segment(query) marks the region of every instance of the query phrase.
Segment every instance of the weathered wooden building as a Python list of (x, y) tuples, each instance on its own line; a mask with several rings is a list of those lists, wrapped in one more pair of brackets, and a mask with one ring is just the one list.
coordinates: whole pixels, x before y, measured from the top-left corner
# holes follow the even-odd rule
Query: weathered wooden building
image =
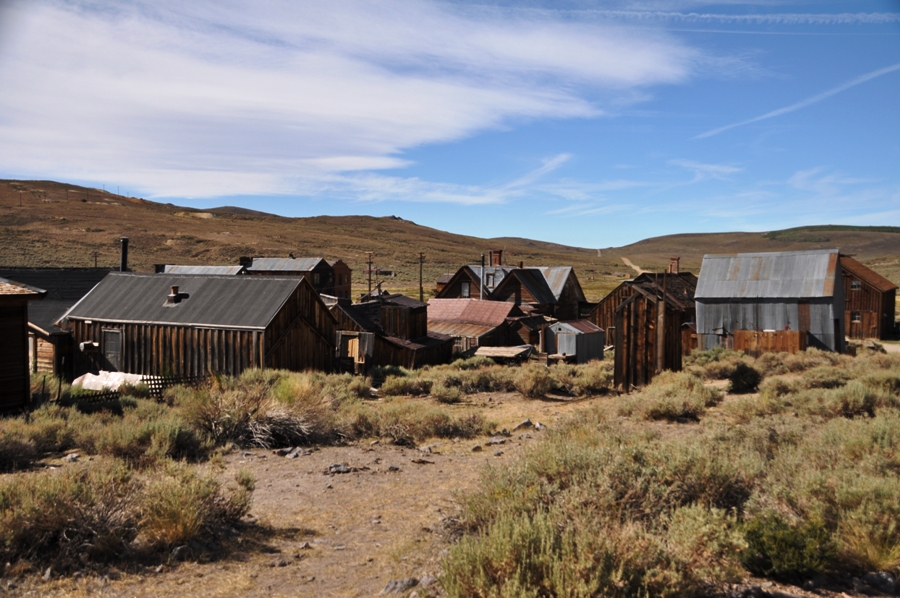
[(234, 266), (220, 265), (185, 265), (155, 264), (155, 273), (187, 275), (216, 275), (223, 276), (242, 275), (246, 274), (245, 267), (241, 265)]
[(332, 370), (334, 359), (335, 320), (306, 278), (286, 278), (239, 276), (201, 276), (111, 273), (65, 314), (59, 325), (72, 332), (77, 348), (76, 374), (106, 370), (152, 375), (197, 377), (213, 373), (236, 375), (249, 368), (268, 368)]
[(840, 259), (845, 301), (845, 331), (848, 338), (865, 339), (883, 339), (892, 338), (894, 334), (897, 285), (870, 269), (851, 257), (842, 255)]
[(0, 277), (0, 344), (0, 412), (8, 412), (23, 408), (30, 400), (30, 376), (28, 354), (28, 302), (43, 298), (45, 291)]
[(1, 268), (0, 276), (45, 290), (47, 296), (41, 301), (30, 305), (28, 313), (29, 321), (29, 364), (32, 372), (45, 372), (72, 381), (74, 374), (74, 343), (70, 333), (61, 329), (56, 323), (63, 314), (86, 294), (110, 272), (110, 268)]
[(329, 295), (350, 301), (351, 297), (351, 269), (341, 260), (333, 260), (329, 261), (319, 257), (305, 258), (274, 258), (257, 257), (253, 258), (241, 258), (241, 265), (245, 267), (246, 273), (251, 276), (306, 277), (318, 293)]
[(576, 363), (582, 364), (594, 360), (602, 360), (604, 355), (605, 331), (588, 320), (575, 320), (573, 321), (561, 321), (550, 324), (546, 328), (545, 352), (576, 357)]
[[(679, 371), (682, 367), (682, 357), (685, 352), (684, 335), (695, 316), (694, 300), (682, 294), (683, 288), (677, 284), (669, 288), (667, 276), (661, 282), (651, 275), (629, 286), (631, 294), (616, 307), (614, 326), (607, 336), (615, 335), (614, 374), (614, 383), (617, 389), (626, 392), (649, 383), (657, 374), (664, 370)], [(672, 277), (676, 280), (690, 280), (685, 277)]]
[(559, 319), (575, 320), (580, 318), (583, 310), (589, 306), (574, 270), (570, 267), (526, 267), (520, 262), (517, 266), (502, 265), (501, 252), (496, 250), (492, 255), (492, 264), (483, 266), (476, 264), (462, 266), (456, 273), (449, 277), (441, 277), (436, 297), (440, 299), (467, 298), (512, 302), (526, 314), (543, 315)]
[(428, 330), (454, 337), (454, 352), (463, 352), (478, 346), (502, 346), (523, 344), (521, 339), (510, 331), (510, 319), (521, 315), (521, 311), (513, 303), (493, 301), (481, 301), (477, 299), (442, 299), (432, 298), (428, 303)]
[(350, 305), (334, 305), (331, 309), (337, 320), (337, 357), (343, 369), (362, 373), (372, 366), (396, 366), (415, 368), (448, 362), (452, 358), (454, 342), (452, 337), (428, 330), (427, 317), (428, 304), (400, 295), (385, 295), (378, 299)]
[(699, 348), (709, 349), (720, 344), (734, 344), (736, 330), (769, 331), (795, 330), (807, 334), (807, 346), (841, 352), (844, 347), (844, 288), (838, 250), (823, 250), (725, 255), (708, 255), (704, 257), (695, 295)]
[(616, 308), (635, 293), (633, 286), (656, 287), (659, 292), (664, 292), (675, 300), (683, 303), (687, 312), (685, 316), (688, 322), (694, 320), (694, 295), (697, 284), (697, 277), (689, 272), (664, 272), (660, 273), (644, 273), (631, 280), (624, 281), (591, 309), (587, 317), (592, 322), (607, 332), (607, 343), (615, 344)]

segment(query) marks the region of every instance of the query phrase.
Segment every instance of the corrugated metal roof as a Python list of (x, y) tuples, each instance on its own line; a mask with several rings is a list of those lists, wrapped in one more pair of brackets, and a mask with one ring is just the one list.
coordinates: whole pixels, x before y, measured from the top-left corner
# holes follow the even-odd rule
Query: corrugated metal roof
[(733, 255), (708, 255), (704, 256), (695, 296), (697, 299), (714, 298), (808, 298), (833, 296), (838, 259), (838, 249), (789, 252), (749, 253)]
[(520, 281), (527, 289), (535, 299), (535, 302), (539, 304), (553, 304), (557, 303), (557, 297), (553, 292), (540, 269), (536, 268), (513, 269), (504, 280), (504, 287), (512, 283), (508, 282), (513, 278)]
[(429, 299), (428, 306), (428, 320), (430, 328), (432, 322), (453, 322), (474, 324), (495, 327), (503, 323), (515, 308), (514, 304), (507, 302), (490, 301), (486, 300), (482, 301), (474, 298), (440, 299)]
[(63, 332), (55, 323), (66, 311), (86, 294), (110, 272), (110, 268), (0, 268), (0, 276), (46, 290), (46, 298), (42, 301), (29, 306), (28, 322), (48, 333)]
[(896, 289), (899, 287), (888, 279), (870, 269), (858, 261), (848, 256), (840, 256), (840, 262), (842, 267), (855, 276), (871, 285), (880, 291), (884, 292)]
[(35, 297), (44, 295), (46, 291), (42, 289), (32, 287), (28, 285), (14, 281), (8, 280), (4, 278), (0, 278), (0, 295), (10, 295), (31, 296)]
[[(66, 314), (67, 318), (94, 319), (103, 321), (151, 323), (264, 329), (299, 285), (307, 283), (301, 278), (254, 277), (246, 276), (195, 276), (164, 274), (130, 274), (113, 272), (105, 278)], [(183, 299), (173, 306), (167, 306), (167, 297), (171, 286), (178, 286)]]
[(535, 268), (541, 272), (555, 298), (558, 300), (564, 289), (566, 283), (572, 271), (572, 267), (540, 267)]
[(184, 265), (164, 265), (164, 273), (169, 274), (200, 275), (223, 275), (228, 276), (240, 274), (245, 268), (239, 265), (235, 266), (206, 266)]
[(304, 272), (311, 271), (324, 261), (327, 264), (323, 258), (317, 257), (311, 258), (253, 258), (251, 265), (247, 267), (247, 271), (274, 271), (285, 272), (289, 271), (298, 272)]
[(587, 320), (576, 320), (572, 321), (562, 321), (552, 324), (551, 326), (555, 331), (563, 330), (583, 334), (589, 334), (603, 332), (603, 329), (599, 327)]

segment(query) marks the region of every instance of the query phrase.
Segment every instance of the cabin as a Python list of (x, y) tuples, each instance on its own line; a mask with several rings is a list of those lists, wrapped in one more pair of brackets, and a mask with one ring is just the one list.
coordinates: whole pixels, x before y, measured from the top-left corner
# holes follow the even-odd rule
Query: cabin
[(134, 274), (112, 272), (61, 317), (60, 326), (72, 333), (76, 348), (76, 375), (103, 370), (156, 376), (201, 377), (211, 374), (237, 375), (249, 368), (332, 371), (334, 359), (335, 320), (310, 283), (303, 277), (283, 278), (243, 276), (199, 276), (164, 274)]
[(74, 376), (74, 344), (70, 333), (61, 329), (56, 323), (64, 313), (101, 281), (111, 270), (107, 268), (20, 268), (0, 268), (0, 276), (12, 280), (45, 290), (46, 298), (29, 306), (28, 317), (29, 367), (31, 372), (48, 373), (71, 382)]
[(428, 304), (397, 294), (383, 296), (377, 299), (350, 305), (334, 305), (331, 309), (337, 321), (337, 359), (342, 370), (364, 373), (372, 366), (398, 366), (410, 369), (449, 362), (452, 358), (454, 343), (453, 337), (428, 330)]
[(695, 295), (698, 344), (702, 350), (722, 345), (752, 352), (771, 350), (798, 351), (808, 346), (838, 352), (844, 349), (844, 320), (845, 308), (844, 287), (838, 249), (704, 256)]
[(566, 356), (575, 356), (575, 363), (582, 364), (594, 360), (602, 360), (604, 355), (605, 335), (603, 330), (588, 320), (576, 320), (572, 321), (558, 321), (546, 327), (546, 352)]
[(476, 347), (485, 346), (505, 346), (522, 344), (519, 337), (511, 333), (508, 319), (521, 315), (521, 311), (513, 303), (493, 301), (481, 301), (473, 298), (445, 299), (432, 298), (428, 302), (428, 330), (454, 337), (454, 353), (464, 352)]
[(525, 315), (541, 315), (564, 320), (577, 320), (588, 304), (579, 281), (572, 267), (527, 267), (521, 262), (514, 266), (502, 265), (502, 250), (491, 251), (491, 263), (484, 266), (476, 264), (464, 265), (450, 277), (440, 277), (436, 299), (468, 298), (510, 302), (516, 305)]
[(844, 325), (847, 337), (857, 339), (888, 339), (894, 336), (897, 285), (849, 256), (841, 255), (840, 259), (845, 301)]
[(351, 297), (351, 269), (341, 260), (335, 260), (329, 261), (319, 257), (305, 258), (270, 258), (260, 257), (250, 258), (244, 257), (239, 261), (245, 269), (247, 275), (254, 276), (296, 277), (305, 276), (317, 292), (349, 301)]
[(30, 400), (30, 378), (28, 348), (28, 302), (43, 299), (46, 291), (0, 277), (0, 354), (0, 413), (14, 411), (24, 408)]

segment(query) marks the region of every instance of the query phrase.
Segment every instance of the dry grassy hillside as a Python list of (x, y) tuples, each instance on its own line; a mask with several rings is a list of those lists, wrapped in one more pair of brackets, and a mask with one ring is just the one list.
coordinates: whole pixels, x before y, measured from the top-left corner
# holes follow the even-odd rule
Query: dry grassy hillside
[(681, 255), (683, 268), (697, 272), (703, 253), (787, 250), (837, 246), (900, 283), (900, 233), (865, 229), (813, 232), (782, 231), (765, 236), (757, 233), (729, 233), (668, 236), (648, 239), (626, 247), (605, 249), (600, 257), (595, 250), (515, 238), (483, 239), (447, 233), (395, 217), (377, 218), (366, 216), (287, 218), (240, 208), (220, 208), (202, 211), (52, 181), (0, 181), (0, 266), (65, 266), (118, 265), (120, 236), (131, 238), (130, 264), (133, 270), (150, 271), (155, 263), (205, 264), (236, 264), (240, 256), (318, 256), (344, 259), (354, 271), (354, 289), (366, 289), (364, 273), (367, 250), (374, 252), (375, 266), (398, 273), (383, 287), (413, 295), (418, 292), (418, 252), (426, 253), (424, 272), (426, 296), (441, 273), (455, 271), (460, 264), (477, 262), (481, 253), (502, 247), (507, 263), (522, 261), (527, 265), (573, 265), (590, 299), (597, 300), (634, 272), (622, 262), (623, 256), (644, 269), (663, 268), (671, 255)]

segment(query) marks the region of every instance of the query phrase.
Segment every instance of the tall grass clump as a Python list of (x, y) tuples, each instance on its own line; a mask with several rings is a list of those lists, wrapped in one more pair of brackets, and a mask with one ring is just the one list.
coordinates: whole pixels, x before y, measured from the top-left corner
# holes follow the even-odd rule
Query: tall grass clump
[(713, 388), (706, 387), (701, 379), (691, 373), (663, 371), (646, 387), (639, 392), (620, 401), (619, 410), (622, 415), (636, 414), (644, 419), (655, 420), (698, 420), (705, 413), (707, 408), (716, 405), (721, 399), (721, 393)]

